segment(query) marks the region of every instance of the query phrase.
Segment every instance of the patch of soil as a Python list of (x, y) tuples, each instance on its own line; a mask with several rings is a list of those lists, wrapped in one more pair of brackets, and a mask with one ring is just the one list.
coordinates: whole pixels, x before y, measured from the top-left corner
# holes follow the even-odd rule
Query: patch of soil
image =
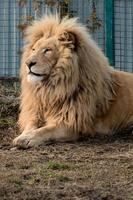
[[(7, 122), (8, 125), (0, 126), (0, 200), (75, 200), (133, 200), (133, 134), (123, 135), (89, 138), (83, 139), (85, 140), (69, 143), (55, 143), (28, 150), (11, 150), (12, 144), (12, 140), (18, 133), (18, 128), (16, 124), (18, 112), (18, 103), (17, 101), (18, 95), (17, 91), (14, 96), (14, 102), (17, 107), (12, 107), (12, 103), (5, 106), (6, 112), (2, 111)], [(12, 118), (15, 123), (8, 123)], [(0, 98), (3, 94), (0, 89)], [(8, 96), (10, 100), (10, 95), (8, 95)], [(6, 98), (6, 94), (4, 98)]]

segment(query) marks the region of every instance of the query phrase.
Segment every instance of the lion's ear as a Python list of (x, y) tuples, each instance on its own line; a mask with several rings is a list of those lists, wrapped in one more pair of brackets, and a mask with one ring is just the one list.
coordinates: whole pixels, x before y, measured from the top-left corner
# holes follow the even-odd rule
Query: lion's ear
[(64, 45), (70, 48), (74, 49), (76, 44), (76, 38), (74, 34), (70, 32), (65, 31), (65, 33), (64, 31), (61, 35), (60, 33), (58, 40)]

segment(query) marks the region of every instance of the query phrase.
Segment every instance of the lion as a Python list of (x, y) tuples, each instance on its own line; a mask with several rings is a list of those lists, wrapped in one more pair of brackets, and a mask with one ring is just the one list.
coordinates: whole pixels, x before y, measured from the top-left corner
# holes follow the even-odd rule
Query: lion
[(26, 44), (24, 48), (20, 73), (21, 81), (21, 100), (19, 120), (20, 129), (22, 133), (14, 139), (13, 144), (16, 148), (25, 148), (34, 147), (50, 141), (71, 141), (86, 136), (94, 136), (98, 134), (109, 134), (123, 132), (126, 130), (132, 131), (133, 127), (133, 74), (114, 70), (109, 64), (108, 60), (96, 43), (91, 38), (86, 27), (79, 22), (76, 18), (66, 18), (61, 19), (57, 16), (49, 15), (50, 16), (45, 16), (28, 27), (25, 33), (25, 38)]

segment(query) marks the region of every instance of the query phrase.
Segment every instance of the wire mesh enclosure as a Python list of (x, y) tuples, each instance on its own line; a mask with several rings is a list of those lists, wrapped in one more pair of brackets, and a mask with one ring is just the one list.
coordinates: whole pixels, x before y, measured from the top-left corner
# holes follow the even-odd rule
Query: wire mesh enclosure
[(54, 13), (58, 12), (61, 17), (65, 15), (69, 15), (71, 17), (75, 16), (88, 27), (88, 31), (96, 41), (109, 58), (110, 62), (114, 64), (115, 68), (126, 71), (133, 72), (133, 1), (131, 0), (90, 0), (25, 0), (5, 0), (0, 2), (0, 67), (0, 77), (17, 77), (19, 73), (20, 62), (20, 58), (22, 53), (23, 39), (23, 32), (26, 27), (32, 20), (42, 16), (43, 15), (50, 12)]
[(126, 71), (133, 72), (133, 1), (131, 0), (126, 0), (128, 1), (122, 0), (115, 0), (114, 3), (114, 27), (115, 33), (114, 31), (114, 36), (115, 50), (114, 48), (115, 54), (115, 67), (118, 69)]

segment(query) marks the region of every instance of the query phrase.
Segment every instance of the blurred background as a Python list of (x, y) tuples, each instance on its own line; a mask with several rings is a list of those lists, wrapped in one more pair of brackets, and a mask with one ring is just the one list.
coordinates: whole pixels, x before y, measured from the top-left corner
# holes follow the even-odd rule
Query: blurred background
[(20, 59), (22, 52), (22, 48), (24, 44), (23, 39), (23, 34), (26, 27), (35, 19), (39, 18), (46, 13), (54, 13), (58, 12), (61, 17), (68, 15), (71, 17), (79, 17), (79, 20), (87, 26), (88, 31), (99, 45), (109, 59), (110, 63), (114, 68), (130, 72), (133, 72), (133, 0), (5, 0), (0, 2), (0, 79), (14, 79), (18, 78), (20, 65)]

